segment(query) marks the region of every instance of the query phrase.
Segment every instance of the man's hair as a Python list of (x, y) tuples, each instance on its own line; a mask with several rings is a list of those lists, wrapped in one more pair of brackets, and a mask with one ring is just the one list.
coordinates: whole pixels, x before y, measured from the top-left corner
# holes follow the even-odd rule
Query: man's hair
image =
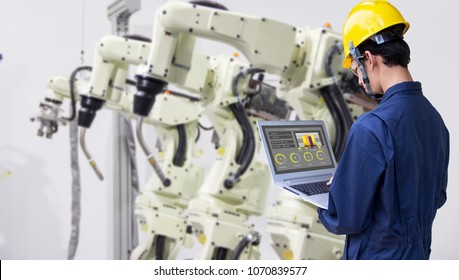
[[(384, 64), (390, 67), (392, 66), (399, 65), (405, 68), (407, 68), (410, 61), (410, 49), (407, 43), (404, 41), (402, 36), (400, 34), (400, 38), (389, 41), (379, 45), (375, 41), (368, 39), (361, 43), (358, 47), (361, 54), (368, 50), (374, 55), (378, 55), (382, 56)], [(392, 30), (384, 30), (383, 32), (393, 31), (398, 32), (398, 25)]]

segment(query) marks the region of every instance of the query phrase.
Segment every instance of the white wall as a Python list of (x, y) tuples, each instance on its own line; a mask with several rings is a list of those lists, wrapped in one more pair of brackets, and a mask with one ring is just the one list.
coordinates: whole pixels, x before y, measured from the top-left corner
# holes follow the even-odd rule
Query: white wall
[[(29, 121), (31, 115), (38, 112), (38, 104), (44, 97), (47, 79), (57, 75), (68, 76), (80, 63), (80, 51), (82, 47), (82, 0), (66, 1), (52, 0), (40, 1), (2, 1), (2, 14), (0, 18), (1, 52), (4, 58), (0, 65), (0, 92), (2, 99), (0, 103), (0, 129), (1, 133), (0, 146), (0, 172), (10, 169), (13, 175), (0, 182), (0, 259), (65, 259), (67, 255), (67, 247), (70, 230), (70, 191), (71, 183), (68, 127), (61, 127), (59, 132), (52, 140), (36, 137), (38, 124)], [(96, 159), (100, 159), (104, 163), (101, 167), (109, 181), (102, 183), (97, 181), (80, 153), (80, 162), (82, 173), (82, 223), (78, 258), (87, 259), (105, 259), (111, 256), (111, 233), (107, 231), (110, 218), (108, 198), (110, 194), (110, 166), (107, 155), (111, 152), (110, 142), (111, 117), (102, 112), (92, 131), (88, 132), (88, 143)], [(106, 19), (106, 11), (107, 1), (86, 1), (84, 45), (86, 64), (92, 64), (92, 55), (95, 42), (110, 31), (110, 25)]]
[[(13, 174), (0, 182), (0, 259), (65, 259), (70, 231), (70, 179), (68, 131), (65, 127), (51, 140), (35, 137), (38, 124), (29, 122), (30, 115), (37, 112), (39, 102), (45, 93), (46, 80), (56, 75), (69, 75), (74, 68), (80, 65), (80, 51), (83, 45), (85, 51), (84, 64), (91, 64), (94, 45), (103, 36), (110, 33), (110, 24), (106, 17), (106, 9), (111, 0), (99, 1), (85, 1), (83, 33), (82, 10), (83, 0), (53, 0), (31, 1), (20, 0), (4, 2), (0, 19), (0, 52), (5, 58), (0, 64), (0, 136), (0, 174), (9, 169)], [(459, 132), (457, 107), (451, 99), (455, 93), (455, 68), (459, 61), (454, 47), (459, 42), (455, 35), (459, 27), (459, 0), (417, 0), (415, 6), (412, 1), (392, 0), (393, 4), (399, 8), (411, 26), (405, 38), (412, 48), (412, 60), (410, 68), (415, 79), (422, 82), (425, 94), (438, 109), (450, 130), (451, 144), (450, 179), (447, 204), (438, 212), (434, 226), (432, 252), (432, 259), (459, 259), (459, 224), (455, 215), (459, 210), (459, 192), (455, 186), (459, 183), (458, 166), (459, 154), (454, 144)], [(97, 180), (80, 152), (80, 166), (82, 173), (82, 193), (83, 209), (79, 248), (76, 259), (110, 259), (113, 254), (113, 234), (110, 230), (113, 217), (111, 197), (111, 157), (112, 113), (102, 111), (87, 134), (87, 142), (107, 179), (103, 183)], [(349, 10), (357, 1), (325, 1), (299, 0), (269, 1), (223, 0), (219, 1), (233, 11), (276, 19), (299, 27), (309, 25), (317, 27), (329, 21), (339, 32)], [(150, 37), (154, 10), (166, 1), (142, 1), (142, 9), (131, 18), (132, 30)], [(141, 183), (145, 183), (151, 171), (139, 153), (138, 162), (140, 166)], [(262, 246), (263, 257), (267, 259), (276, 258), (269, 246), (269, 238), (265, 233)], [(211, 51), (216, 54), (228, 52), (227, 48), (218, 45), (211, 50), (208, 46), (200, 45), (202, 49)], [(264, 218), (257, 218), (256, 223), (263, 227)]]

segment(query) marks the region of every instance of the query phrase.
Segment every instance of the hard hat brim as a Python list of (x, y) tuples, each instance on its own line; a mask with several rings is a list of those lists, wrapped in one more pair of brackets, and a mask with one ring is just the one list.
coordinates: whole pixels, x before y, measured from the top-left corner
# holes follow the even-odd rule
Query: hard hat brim
[(345, 68), (350, 68), (352, 61), (352, 59), (350, 55), (349, 55), (345, 57), (343, 61), (342, 67)]

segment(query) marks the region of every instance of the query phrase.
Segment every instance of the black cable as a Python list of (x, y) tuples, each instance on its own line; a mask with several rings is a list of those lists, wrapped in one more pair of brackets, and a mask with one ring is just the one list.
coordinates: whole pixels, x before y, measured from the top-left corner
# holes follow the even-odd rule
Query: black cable
[(203, 126), (200, 122), (198, 122), (198, 126), (202, 129), (206, 131), (209, 131), (213, 129), (213, 127), (214, 126), (208, 127)]
[(228, 250), (227, 248), (219, 247), (218, 246), (215, 258), (215, 260), (226, 260), (226, 257)]
[(238, 260), (243, 251), (250, 243), (250, 239), (245, 236), (238, 244), (233, 254), (231, 259), (234, 260)]
[[(229, 107), (239, 124), (242, 130), (243, 138), (243, 142), (241, 146), (240, 152), (238, 154), (236, 158), (236, 163), (242, 165), (244, 159), (251, 156), (247, 154), (251, 145), (250, 141), (251, 137), (253, 140), (253, 132), (250, 126), (250, 122), (246, 113), (243, 107), (240, 103), (232, 103)], [(241, 166), (240, 168), (245, 168)], [(245, 171), (245, 170), (241, 172), (243, 173)]]
[(135, 80), (127, 79), (125, 81), (127, 85), (134, 86), (136, 86), (136, 81)]
[[(250, 139), (248, 138), (253, 138), (253, 133), (250, 122), (246, 113), (244, 109), (237, 106), (230, 106), (230, 107), (238, 121), (243, 131), (243, 142), (239, 153), (235, 161), (239, 164), (244, 161), (244, 158), (252, 157), (247, 151), (251, 143), (249, 143)], [(258, 73), (262, 73), (266, 71), (260, 68), (248, 68), (247, 70), (243, 70), (238, 73), (235, 77), (232, 82), (232, 89), (233, 95), (239, 98), (240, 96), (239, 92), (237, 87), (240, 79), (249, 75), (252, 75)], [(246, 171), (244, 170), (241, 175)]]
[(76, 99), (74, 90), (74, 86), (76, 75), (81, 71), (92, 71), (92, 67), (90, 66), (82, 66), (77, 68), (76, 68), (71, 74), (69, 82), (70, 87), (71, 107), (71, 111), (72, 111), (69, 117), (67, 118), (63, 117), (63, 119), (70, 121), (74, 120), (76, 116)]
[(195, 141), (196, 144), (200, 138), (200, 134), (201, 134), (199, 126), (196, 127), (197, 131)]
[[(353, 120), (343, 93), (338, 85), (336, 79), (333, 85), (337, 93), (334, 96), (336, 101), (339, 106), (340, 111), (344, 121), (346, 132), (346, 134), (352, 125)], [(332, 64), (332, 59), (335, 54), (340, 54), (341, 50), (338, 45), (334, 44), (329, 50), (325, 67), (326, 72), (329, 77), (333, 77), (334, 74), (331, 66)]]
[(251, 108), (252, 106), (252, 102), (255, 97), (259, 97), (262, 101), (262, 104), (268, 104), (268, 100), (264, 97), (262, 93), (263, 87), (264, 86), (270, 86), (264, 83), (260, 82), (259, 81), (260, 90), (258, 90), (255, 92), (250, 94), (248, 98), (248, 103), (247, 101), (246, 107)]
[(320, 89), (320, 92), (331, 115), (335, 124), (335, 142), (333, 148), (335, 156), (338, 159), (342, 145), (343, 139), (342, 125), (341, 120), (338, 114), (338, 109), (333, 101), (332, 95), (330, 89), (330, 87), (325, 87)]
[[(235, 116), (242, 130), (243, 135), (243, 139), (241, 148), (236, 158), (236, 163), (240, 164), (239, 168), (236, 170), (235, 174), (231, 175), (231, 178), (225, 179), (224, 184), (225, 188), (229, 189), (233, 187), (234, 185), (245, 172), (248, 168), (254, 156), (256, 147), (255, 143), (255, 139), (251, 124), (247, 114), (241, 102), (237, 102), (239, 103), (234, 103), (229, 106), (231, 110)], [(239, 97), (239, 93), (237, 87), (238, 83), (241, 78), (246, 76), (264, 72), (264, 70), (259, 68), (249, 68), (238, 73), (232, 82), (232, 89), (235, 96)]]
[(201, 101), (201, 98), (189, 95), (186, 94), (173, 91), (169, 91), (169, 94), (177, 96), (186, 98), (190, 100), (190, 101), (197, 102)]
[(260, 236), (257, 234), (249, 234), (245, 236), (244, 237), (238, 244), (235, 249), (231, 258), (233, 260), (238, 260), (243, 251), (251, 244), (258, 245), (260, 241)]
[(162, 235), (157, 235), (156, 240), (156, 260), (164, 260), (164, 254), (166, 242), (166, 237)]
[[(347, 134), (352, 126), (353, 120), (345, 99), (340, 87), (339, 87), (335, 78), (334, 83), (324, 90), (326, 91), (328, 88), (330, 95), (326, 94), (330, 100), (329, 100), (332, 105), (331, 107), (335, 110), (336, 114), (335, 126), (337, 127), (337, 135), (334, 150), (338, 162), (344, 150)], [(340, 47), (335, 43), (329, 50), (327, 54), (325, 65), (325, 71), (328, 77), (333, 77), (334, 75), (332, 67), (332, 60), (334, 55), (342, 53)]]
[(151, 43), (151, 39), (142, 35), (134, 34), (129, 34), (122, 37), (124, 38), (133, 40), (138, 41), (149, 43)]
[(196, 5), (203, 6), (210, 8), (218, 9), (223, 10), (228, 10), (226, 7), (219, 3), (212, 1), (206, 0), (203, 0), (199, 1), (191, 1), (188, 3)]
[(186, 149), (187, 145), (186, 138), (186, 132), (184, 124), (179, 124), (181, 125), (177, 125), (178, 137), (178, 145), (175, 156), (174, 155), (173, 163), (175, 166), (182, 167), (184, 164), (186, 156)]
[(201, 133), (201, 129), (206, 130), (204, 131), (209, 131), (214, 129), (214, 127), (213, 126), (209, 127), (207, 127), (203, 126), (198, 120), (197, 133), (195, 140), (195, 143), (197, 143), (200, 137)]

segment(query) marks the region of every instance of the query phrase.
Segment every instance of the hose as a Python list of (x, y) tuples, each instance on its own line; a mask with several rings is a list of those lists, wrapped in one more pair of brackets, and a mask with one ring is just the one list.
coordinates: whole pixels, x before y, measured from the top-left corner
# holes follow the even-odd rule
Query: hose
[(245, 172), (248, 168), (253, 159), (255, 152), (256, 147), (255, 143), (255, 139), (251, 124), (247, 114), (240, 100), (240, 96), (237, 87), (239, 80), (244, 77), (248, 75), (252, 75), (256, 73), (266, 72), (262, 69), (258, 68), (249, 68), (239, 72), (235, 77), (232, 82), (232, 90), (234, 95), (239, 99), (239, 103), (234, 103), (229, 106), (235, 117), (241, 127), (243, 136), (242, 145), (239, 153), (236, 158), (236, 163), (240, 165), (236, 172), (224, 181), (224, 188), (231, 189), (234, 185)]
[(80, 133), (80, 146), (84, 154), (94, 171), (97, 176), (101, 181), (104, 180), (104, 176), (103, 175), (99, 169), (94, 159), (92, 159), (92, 157), (87, 147), (85, 140), (85, 136), (86, 128), (82, 127), (81, 126)]
[(249, 244), (259, 244), (260, 240), (261, 237), (259, 233), (255, 232), (253, 232), (248, 234), (239, 242), (234, 251), (231, 259), (234, 260), (238, 260), (243, 251), (247, 248)]
[(157, 235), (156, 242), (156, 254), (155, 259), (158, 260), (164, 260), (164, 254), (166, 242), (166, 237), (162, 235)]
[(226, 257), (228, 250), (227, 248), (219, 247), (218, 246), (215, 258), (215, 260), (226, 260)]
[(71, 222), (71, 230), (68, 248), (67, 260), (73, 260), (76, 254), (78, 247), (80, 233), (81, 211), (81, 180), (79, 163), (78, 154), (78, 125), (76, 119), (70, 122), (69, 130), (70, 136), (71, 167), (72, 183)]
[(191, 4), (208, 7), (209, 8), (211, 8), (223, 10), (228, 10), (225, 6), (217, 2), (206, 0), (200, 0), (196, 1), (190, 1), (189, 3)]
[(178, 125), (177, 124), (178, 138), (178, 145), (176, 153), (174, 157), (173, 163), (175, 166), (182, 167), (184, 164), (186, 157), (186, 151), (187, 143), (185, 126), (182, 124)]
[[(333, 78), (334, 83), (328, 87), (323, 89), (321, 92), (330, 111), (335, 122), (336, 130), (336, 136), (334, 150), (335, 155), (338, 161), (343, 153), (345, 146), (347, 135), (353, 122), (352, 116), (348, 108), (347, 103), (341, 90), (337, 83), (336, 79)], [(333, 55), (341, 53), (340, 47), (335, 43), (329, 50), (326, 57), (325, 66), (325, 72), (328, 77), (334, 77), (332, 66)]]
[(71, 104), (71, 111), (72, 111), (69, 117), (68, 118), (64, 117), (62, 118), (68, 121), (71, 121), (75, 119), (76, 115), (76, 98), (74, 90), (74, 86), (76, 75), (81, 71), (92, 71), (92, 67), (90, 66), (82, 66), (77, 68), (71, 73), (69, 81), (70, 92)]
[(344, 141), (343, 134), (344, 136), (343, 129), (343, 125), (341, 121), (340, 117), (338, 114), (338, 109), (333, 101), (332, 93), (331, 92), (330, 87), (326, 87), (328, 88), (322, 88), (321, 87), (320, 92), (325, 101), (326, 105), (329, 110), (335, 124), (335, 132), (336, 130), (335, 142), (333, 148), (335, 156), (338, 161), (339, 155), (341, 154), (342, 146)]

